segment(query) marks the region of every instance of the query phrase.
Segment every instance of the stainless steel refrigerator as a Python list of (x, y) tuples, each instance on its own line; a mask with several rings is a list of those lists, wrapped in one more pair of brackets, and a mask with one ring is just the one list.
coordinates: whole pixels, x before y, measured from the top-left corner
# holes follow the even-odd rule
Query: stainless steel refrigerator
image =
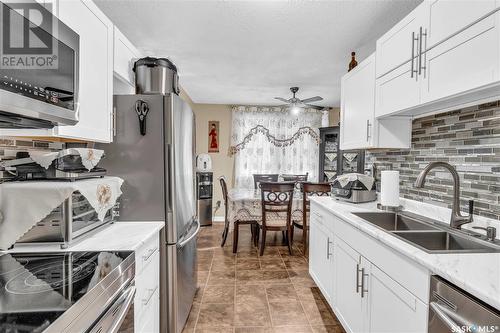
[[(165, 95), (122, 95), (114, 97), (115, 117), (115, 130), (113, 143), (98, 145), (106, 151), (101, 165), (112, 175), (120, 176), (125, 180), (122, 188), (123, 192), (120, 204), (120, 221), (165, 221), (160, 247), (160, 289), (161, 333), (176, 333), (181, 332), (189, 313), (196, 290), (196, 236), (200, 228), (196, 213), (194, 161), (195, 157), (195, 132), (194, 115), (188, 104), (175, 94)], [(140, 114), (146, 115), (140, 120)]]

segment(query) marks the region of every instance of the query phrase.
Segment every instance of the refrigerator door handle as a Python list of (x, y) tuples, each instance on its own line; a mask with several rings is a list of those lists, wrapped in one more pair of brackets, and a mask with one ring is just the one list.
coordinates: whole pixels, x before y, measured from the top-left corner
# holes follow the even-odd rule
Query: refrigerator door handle
[(199, 232), (201, 228), (201, 225), (198, 218), (196, 218), (195, 221), (197, 224), (196, 230), (188, 237), (178, 243), (178, 247), (182, 248), (183, 247), (188, 243), (195, 237), (196, 237)]

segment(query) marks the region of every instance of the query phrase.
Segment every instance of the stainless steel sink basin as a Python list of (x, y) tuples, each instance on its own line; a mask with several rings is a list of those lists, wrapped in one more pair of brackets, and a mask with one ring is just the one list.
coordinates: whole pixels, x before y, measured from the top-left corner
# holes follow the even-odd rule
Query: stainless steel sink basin
[(426, 223), (420, 222), (410, 217), (395, 213), (387, 212), (362, 212), (360, 213), (354, 213), (352, 214), (362, 218), (367, 221), (385, 230), (390, 231), (397, 231), (420, 230), (440, 230), (432, 225)]
[(450, 252), (500, 252), (500, 249), (495, 247), (494, 245), (490, 246), (478, 240), (469, 238), (470, 236), (464, 236), (444, 231), (436, 231), (432, 232), (396, 232), (393, 234), (429, 252), (441, 252), (445, 253)]
[(399, 213), (387, 212), (362, 212), (351, 214), (355, 215), (393, 235), (429, 253), (479, 253), (483, 252), (487, 253), (500, 252), (500, 243), (497, 241), (493, 243), (478, 239), (479, 234), (472, 232), (467, 233), (460, 230), (447, 227), (441, 223), (421, 216), (406, 212)]

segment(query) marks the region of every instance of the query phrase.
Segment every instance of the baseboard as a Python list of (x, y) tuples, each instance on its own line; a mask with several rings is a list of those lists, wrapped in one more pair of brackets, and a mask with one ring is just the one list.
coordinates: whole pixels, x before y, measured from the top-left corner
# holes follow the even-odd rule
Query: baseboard
[(223, 216), (214, 216), (212, 219), (213, 222), (224, 222), (225, 220)]

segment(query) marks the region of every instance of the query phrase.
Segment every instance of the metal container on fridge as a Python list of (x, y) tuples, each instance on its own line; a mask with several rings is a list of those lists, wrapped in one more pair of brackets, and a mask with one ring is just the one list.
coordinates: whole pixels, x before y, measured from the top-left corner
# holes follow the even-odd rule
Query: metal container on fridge
[(137, 60), (134, 64), (134, 70), (136, 77), (136, 94), (164, 94), (172, 93), (179, 94), (180, 91), (179, 86), (179, 81), (176, 67), (172, 62), (165, 58), (159, 58), (147, 57)]

